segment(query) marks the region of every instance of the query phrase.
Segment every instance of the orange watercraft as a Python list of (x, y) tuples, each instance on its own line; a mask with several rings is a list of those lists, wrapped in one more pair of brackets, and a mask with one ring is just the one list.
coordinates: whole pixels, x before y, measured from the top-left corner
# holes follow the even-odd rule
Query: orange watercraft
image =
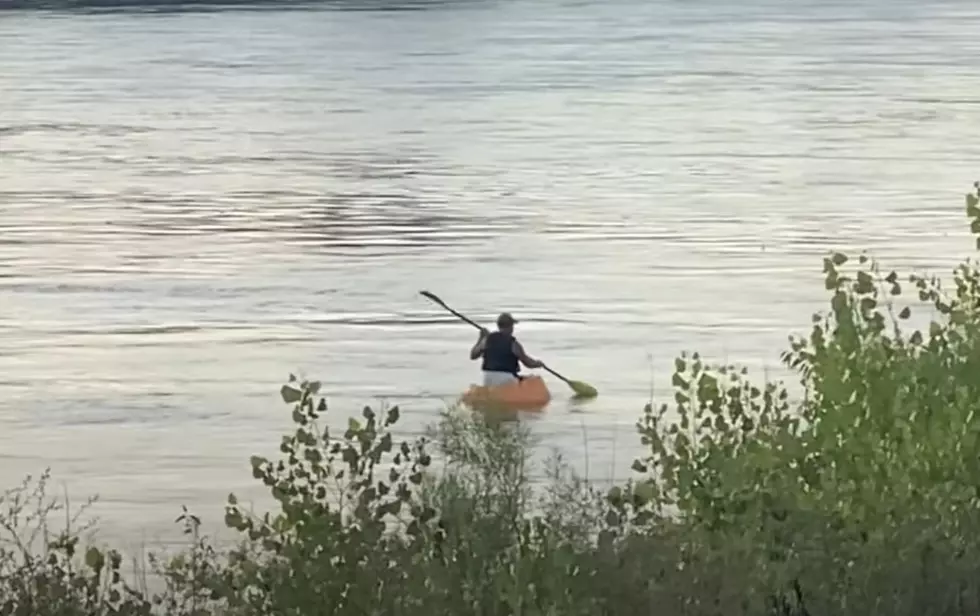
[(472, 385), (462, 397), (462, 402), (474, 408), (483, 407), (500, 407), (518, 410), (542, 410), (551, 401), (551, 395), (543, 379), (539, 376), (528, 376), (517, 382), (491, 387)]

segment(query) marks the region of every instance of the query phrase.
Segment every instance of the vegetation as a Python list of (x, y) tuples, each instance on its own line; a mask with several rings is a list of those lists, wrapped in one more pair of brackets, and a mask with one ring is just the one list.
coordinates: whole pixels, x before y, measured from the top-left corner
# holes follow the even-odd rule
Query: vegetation
[[(830, 310), (814, 316), (810, 335), (792, 339), (782, 360), (798, 374), (805, 395), (795, 403), (781, 383), (754, 383), (743, 368), (710, 365), (695, 353), (676, 358), (671, 403), (646, 409), (636, 427), (648, 453), (632, 465), (636, 475), (626, 484), (601, 494), (558, 460), (549, 465), (547, 490), (531, 489), (530, 436), (521, 424), (459, 411), (447, 412), (424, 439), (397, 440), (398, 407), (363, 411), (342, 434), (331, 434), (320, 421), (327, 408), (316, 382), (291, 380), (280, 390), (296, 429), (282, 439), (277, 458), (252, 457), (252, 475), (267, 486), (280, 506), (261, 516), (251, 515), (229, 495), (224, 522), (240, 534), (234, 550), (218, 550), (197, 533), (198, 519), (182, 515), (191, 543), (186, 553), (151, 559), (152, 571), (164, 581), (158, 592), (122, 579), (120, 554), (83, 545), (71, 515), (66, 529), (51, 533), (46, 524), (56, 504), (44, 498), (45, 477), (7, 493), (0, 503), (0, 614), (35, 616), (89, 614), (255, 615), (366, 614), (402, 615), (461, 614), (550, 616), (619, 614), (684, 615), (954, 615), (980, 612), (980, 296), (980, 268), (970, 259), (956, 268), (950, 287), (936, 279), (883, 271), (873, 259), (832, 254), (823, 263)], [(980, 192), (967, 196), (967, 213), (980, 250)], [(917, 329), (908, 325), (920, 317), (929, 320)]]

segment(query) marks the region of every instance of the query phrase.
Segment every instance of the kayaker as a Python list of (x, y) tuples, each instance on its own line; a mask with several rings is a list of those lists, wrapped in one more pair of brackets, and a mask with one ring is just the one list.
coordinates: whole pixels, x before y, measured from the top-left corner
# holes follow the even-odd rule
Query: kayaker
[(509, 313), (499, 314), (496, 322), (498, 330), (492, 333), (482, 328), (478, 340), (471, 350), (470, 356), (473, 361), (482, 357), (483, 385), (489, 387), (501, 385), (520, 380), (522, 376), (518, 374), (520, 369), (519, 363), (530, 369), (543, 368), (544, 364), (526, 354), (521, 344), (514, 336), (514, 326), (518, 321)]

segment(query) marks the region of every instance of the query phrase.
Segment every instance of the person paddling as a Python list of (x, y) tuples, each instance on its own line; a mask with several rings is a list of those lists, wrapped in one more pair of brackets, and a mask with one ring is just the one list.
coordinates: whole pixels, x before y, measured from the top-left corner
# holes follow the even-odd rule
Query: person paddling
[(476, 360), (482, 357), (483, 385), (488, 388), (521, 380), (519, 363), (530, 369), (543, 368), (544, 363), (527, 355), (522, 346), (514, 336), (514, 326), (518, 321), (509, 313), (499, 314), (496, 322), (498, 330), (492, 333), (481, 327), (479, 338), (470, 351), (470, 360)]

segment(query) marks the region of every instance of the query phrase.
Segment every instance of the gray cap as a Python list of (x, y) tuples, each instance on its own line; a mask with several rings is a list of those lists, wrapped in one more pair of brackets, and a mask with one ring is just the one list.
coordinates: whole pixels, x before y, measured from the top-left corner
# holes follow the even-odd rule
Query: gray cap
[(498, 327), (504, 327), (516, 324), (518, 322), (509, 312), (505, 312), (500, 314), (497, 318), (496, 322)]

